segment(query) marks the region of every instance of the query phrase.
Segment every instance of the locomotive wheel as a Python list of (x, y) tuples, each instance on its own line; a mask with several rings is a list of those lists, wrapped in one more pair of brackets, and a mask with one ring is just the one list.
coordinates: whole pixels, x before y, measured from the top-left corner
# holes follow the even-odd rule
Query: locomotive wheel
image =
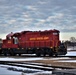
[(4, 49), (2, 53), (5, 55), (3, 56), (7, 56), (8, 53), (6, 49)]
[(37, 57), (41, 56), (41, 51), (40, 50), (36, 50), (36, 56), (39, 56)]
[(10, 50), (10, 56), (15, 56), (16, 55), (13, 50), (14, 49)]
[(55, 57), (59, 56), (57, 55), (59, 54), (55, 54)]
[(36, 56), (40, 57), (38, 56), (42, 55), (38, 52), (37, 54), (36, 52)]
[(42, 55), (45, 56), (46, 56), (46, 50), (44, 48), (42, 51)]
[(19, 56), (21, 56), (21, 53), (19, 53)]
[(16, 56), (16, 54), (14, 52), (13, 54), (9, 54), (12, 56)]
[(2, 54), (2, 50), (0, 50), (0, 56)]
[(52, 50), (49, 50), (48, 54), (49, 56), (53, 56), (53, 54)]
[(45, 58), (46, 54), (46, 53), (44, 53), (43, 55)]

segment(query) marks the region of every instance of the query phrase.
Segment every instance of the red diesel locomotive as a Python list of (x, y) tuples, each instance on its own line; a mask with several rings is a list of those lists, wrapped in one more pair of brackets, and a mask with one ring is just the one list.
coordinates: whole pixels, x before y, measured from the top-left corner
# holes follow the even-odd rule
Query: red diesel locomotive
[(65, 48), (64, 44), (61, 43), (59, 39), (59, 32), (61, 31), (57, 30), (53, 29), (55, 30), (51, 30), (39, 31), (24, 31), (17, 33), (11, 33), (6, 36), (6, 39), (2, 40), (2, 42), (0, 44), (0, 54), (4, 54), (5, 56), (8, 55), (13, 55), (20, 54), (18, 55), (25, 54), (36, 54), (38, 56), (44, 56), (48, 55), (51, 56), (56, 55), (54, 56), (61, 55), (65, 55), (67, 53), (66, 46)]

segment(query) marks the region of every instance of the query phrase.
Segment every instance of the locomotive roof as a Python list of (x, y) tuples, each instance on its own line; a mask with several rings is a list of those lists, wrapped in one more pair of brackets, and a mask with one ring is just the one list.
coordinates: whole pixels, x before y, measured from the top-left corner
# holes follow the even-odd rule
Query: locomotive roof
[[(23, 31), (19, 34), (31, 33), (32, 32), (36, 33), (41, 32), (49, 32), (47, 31), (54, 32), (61, 32), (58, 30), (54, 29), (52, 30), (48, 30), (40, 31), (42, 30), (36, 31)], [(16, 32), (15, 34), (17, 34)]]
[(13, 36), (19, 36), (21, 34), (19, 33), (14, 33)]
[(56, 32), (61, 32), (59, 30), (53, 29), (55, 30), (51, 30), (39, 31), (26, 31), (28, 32), (24, 31), (25, 32), (27, 33), (25, 34), (32, 34), (30, 33), (36, 34), (40, 33), (44, 32), (42, 33), (51, 32), (49, 33)]
[(42, 30), (36, 31), (21, 31), (24, 32), (39, 32), (50, 31), (58, 31), (59, 33), (59, 30), (55, 29), (51, 30), (47, 30), (41, 31)]
[(30, 31), (32, 32), (36, 32), (34, 33), (41, 32), (61, 32), (58, 30), (54, 29), (52, 30), (48, 30), (40, 31), (42, 30), (38, 31)]
[(12, 36), (19, 36), (23, 34), (28, 34), (35, 33), (33, 34), (37, 33), (36, 34), (43, 32), (43, 33), (50, 32), (61, 32), (59, 30), (53, 29), (54, 30), (50, 30), (38, 31), (24, 31), (15, 33), (11, 33), (7, 35), (7, 37)]

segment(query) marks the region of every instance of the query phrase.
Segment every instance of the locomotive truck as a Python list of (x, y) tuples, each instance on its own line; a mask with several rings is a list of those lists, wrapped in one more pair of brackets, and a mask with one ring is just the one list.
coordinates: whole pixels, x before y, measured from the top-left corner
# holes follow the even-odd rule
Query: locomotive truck
[(15, 56), (17, 53), (17, 55), (20, 54), (18, 55), (25, 54), (36, 54), (38, 56), (46, 56), (46, 55), (50, 56), (65, 55), (67, 52), (67, 50), (64, 44), (62, 43), (61, 42), (59, 38), (59, 35), (60, 31), (55, 29), (51, 30), (39, 31), (25, 31), (13, 33), (11, 32), (10, 34), (6, 35), (6, 39), (0, 40), (0, 54), (2, 54), (6, 56), (9, 55)]

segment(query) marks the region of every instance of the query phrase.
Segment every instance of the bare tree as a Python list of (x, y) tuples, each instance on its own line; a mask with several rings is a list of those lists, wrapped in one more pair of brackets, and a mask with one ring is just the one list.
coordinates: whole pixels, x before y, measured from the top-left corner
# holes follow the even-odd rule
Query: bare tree
[(72, 42), (73, 50), (74, 50), (75, 43), (76, 41), (75, 37), (71, 37), (70, 40)]
[(72, 42), (76, 42), (76, 41), (75, 37), (71, 37), (70, 40)]

